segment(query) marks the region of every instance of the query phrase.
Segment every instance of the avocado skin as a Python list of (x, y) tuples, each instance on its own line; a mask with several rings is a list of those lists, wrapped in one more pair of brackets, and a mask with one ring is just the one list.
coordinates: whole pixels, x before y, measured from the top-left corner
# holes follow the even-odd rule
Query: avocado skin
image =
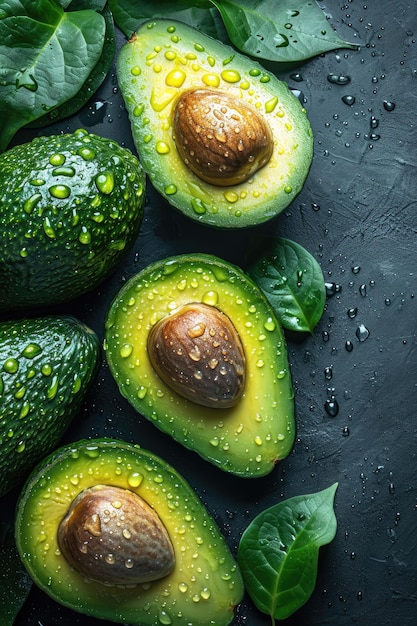
[[(129, 279), (115, 297), (106, 316), (105, 341), (105, 354), (110, 370), (121, 392), (138, 412), (176, 440), (222, 470), (246, 478), (259, 477), (270, 473), (276, 464), (291, 452), (295, 437), (294, 396), (284, 334), (271, 306), (257, 285), (238, 267), (216, 256), (200, 253), (192, 253), (162, 259), (151, 264)], [(147, 337), (152, 327), (171, 312), (184, 305), (199, 302), (216, 306), (229, 317), (240, 337), (246, 356), (246, 385), (243, 395), (235, 406), (225, 409), (204, 407), (182, 397), (166, 385), (152, 367), (147, 351)]]
[(80, 408), (90, 385), (98, 369), (100, 352), (99, 340), (95, 333), (74, 317), (65, 315), (50, 315), (40, 317), (14, 320), (0, 323), (0, 496), (4, 495), (26, 478), (29, 472), (39, 460), (56, 446), (70, 423)]
[(2, 252), (0, 263), (0, 310), (6, 311), (33, 308), (56, 304), (70, 300), (94, 288), (114, 269), (137, 236), (143, 217), (145, 175), (137, 159), (129, 150), (106, 138), (96, 136), (81, 129), (69, 134), (38, 137), (28, 143), (15, 146), (0, 156), (0, 245)]
[[(306, 111), (286, 83), (252, 59), (236, 51), (233, 47), (211, 37), (184, 23), (172, 19), (155, 19), (141, 24), (137, 31), (121, 49), (117, 58), (117, 73), (119, 85), (130, 119), (133, 137), (140, 160), (154, 187), (172, 206), (191, 219), (212, 228), (235, 229), (251, 227), (273, 219), (291, 203), (302, 189), (310, 168), (313, 156), (313, 133)], [(172, 114), (179, 96), (189, 89), (206, 89), (227, 93), (258, 110), (269, 124), (274, 138), (274, 147), (271, 159), (247, 182), (224, 187), (206, 183), (189, 169), (178, 154), (173, 133)]]
[[(107, 438), (75, 441), (57, 449), (37, 465), (24, 485), (17, 505), (15, 531), (17, 549), (26, 568), (35, 583), (56, 601), (80, 613), (115, 622), (128, 623), (134, 626), (161, 626), (164, 622), (174, 626), (226, 626), (233, 621), (234, 608), (242, 599), (244, 591), (241, 574), (236, 561), (212, 517), (194, 490), (175, 469), (158, 456), (133, 444)], [(168, 532), (174, 547), (176, 562), (173, 570), (168, 576), (148, 584), (130, 587), (105, 585), (85, 579), (68, 565), (57, 546), (57, 528), (71, 502), (80, 492), (98, 483), (129, 489), (141, 497), (154, 508)]]

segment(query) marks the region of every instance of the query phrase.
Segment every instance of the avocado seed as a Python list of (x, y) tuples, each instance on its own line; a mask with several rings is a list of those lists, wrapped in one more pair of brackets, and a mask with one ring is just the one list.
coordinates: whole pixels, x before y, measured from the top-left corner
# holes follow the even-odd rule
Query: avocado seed
[(182, 396), (200, 405), (216, 408), (226, 408), (234, 406), (239, 400), (245, 387), (246, 365), (245, 354), (239, 335), (229, 317), (216, 307), (200, 303), (192, 303), (183, 306), (159, 321), (149, 332), (147, 345), (150, 361), (156, 372), (167, 385)]
[(164, 577), (172, 571), (175, 563), (174, 549), (166, 529), (161, 520), (153, 508), (134, 492), (117, 486), (97, 485), (78, 493), (58, 528), (58, 541), (61, 552), (69, 564), (79, 573), (88, 579), (108, 585), (122, 585), (149, 582)]
[(259, 111), (235, 96), (224, 92), (207, 89), (192, 89), (186, 91), (178, 98), (173, 111), (173, 129), (177, 150), (184, 163), (199, 177), (209, 183), (219, 186), (228, 186), (238, 184), (248, 179), (268, 162), (273, 152), (273, 137), (268, 123)]

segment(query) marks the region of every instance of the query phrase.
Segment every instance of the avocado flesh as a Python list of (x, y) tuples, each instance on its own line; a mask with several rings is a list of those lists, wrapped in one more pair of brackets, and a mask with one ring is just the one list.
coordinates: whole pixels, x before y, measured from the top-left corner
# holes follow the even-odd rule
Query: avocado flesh
[[(289, 454), (294, 443), (295, 429), (293, 391), (284, 336), (273, 311), (262, 292), (249, 277), (237, 267), (212, 255), (200, 254), (188, 254), (164, 259), (150, 265), (128, 281), (116, 296), (107, 315), (105, 337), (105, 353), (111, 371), (122, 393), (138, 411), (162, 430), (184, 445), (225, 471), (245, 477), (263, 476), (271, 472), (276, 462)], [(179, 307), (192, 302), (210, 304), (217, 307), (229, 317), (239, 335), (246, 354), (246, 382), (242, 397), (235, 406), (225, 409), (204, 407), (182, 397), (166, 385), (152, 368), (147, 351), (147, 337), (152, 327), (160, 320)]]
[[(144, 23), (119, 53), (117, 63), (118, 82), (129, 114), (135, 144), (143, 166), (155, 188), (172, 205), (189, 217), (206, 225), (221, 228), (240, 228), (259, 224), (274, 217), (287, 207), (300, 191), (308, 174), (313, 154), (313, 139), (311, 127), (305, 110), (286, 84), (252, 60), (237, 52), (232, 48), (180, 22), (161, 19)], [(178, 154), (173, 136), (172, 116), (176, 101), (184, 91), (197, 88), (217, 90), (233, 94), (264, 115), (271, 129), (274, 140), (274, 147), (271, 159), (246, 182), (231, 186), (221, 187), (205, 182), (190, 170)]]
[[(35, 583), (56, 601), (81, 613), (115, 622), (125, 622), (136, 626), (153, 626), (167, 624), (174, 626), (202, 626), (211, 624), (225, 626), (233, 620), (233, 609), (243, 598), (243, 585), (237, 565), (215, 523), (193, 490), (179, 474), (163, 460), (138, 446), (111, 439), (95, 439), (69, 444), (57, 450), (36, 467), (23, 489), (18, 503), (16, 519), (16, 544), (22, 560)], [(176, 561), (173, 572), (160, 580), (134, 586), (112, 586), (86, 580), (68, 565), (58, 547), (57, 530), (73, 499), (82, 491), (97, 484), (104, 484), (128, 489), (141, 497), (155, 510), (168, 531), (174, 547)]]

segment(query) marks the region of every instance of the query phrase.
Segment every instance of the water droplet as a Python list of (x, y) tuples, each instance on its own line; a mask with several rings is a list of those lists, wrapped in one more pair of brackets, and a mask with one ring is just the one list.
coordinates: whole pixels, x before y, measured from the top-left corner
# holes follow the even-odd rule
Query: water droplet
[(221, 71), (221, 77), (225, 82), (230, 83), (235, 83), (241, 80), (241, 76), (239, 72), (235, 70), (229, 69)]
[(391, 112), (395, 109), (395, 105), (396, 106), (394, 102), (388, 101), (385, 100), (383, 103), (384, 109), (389, 112)]
[(101, 173), (96, 176), (95, 181), (98, 190), (106, 195), (108, 195), (112, 193), (115, 184), (114, 175), (112, 171), (107, 170), (107, 171)]
[(24, 211), (29, 214), (31, 213), (42, 198), (42, 194), (40, 193), (35, 193), (26, 200), (23, 206)]
[(303, 80), (303, 78), (301, 74), (297, 72), (290, 75), (290, 77), (293, 81), (298, 82), (302, 82)]
[(21, 453), (24, 452), (26, 446), (26, 442), (22, 440), (20, 440), (15, 449), (17, 453)]
[(140, 472), (133, 472), (128, 475), (127, 480), (130, 487), (135, 488), (139, 487), (142, 482), (144, 477), (143, 476)]
[(331, 367), (327, 366), (324, 370), (325, 379), (327, 380), (331, 380), (333, 375), (333, 371)]
[(346, 437), (350, 435), (350, 432), (349, 427), (345, 426), (345, 428), (344, 426), (342, 430), (342, 434), (345, 438)]
[(354, 319), (356, 316), (358, 312), (358, 311), (357, 307), (352, 307), (347, 310), (347, 314), (350, 319)]
[(354, 96), (350, 95), (344, 95), (342, 98), (342, 100), (346, 105), (351, 106), (355, 103), (356, 100)]
[(369, 331), (364, 324), (360, 324), (356, 331), (356, 336), (360, 342), (364, 342), (369, 337), (370, 333)]
[(339, 410), (339, 406), (337, 400), (333, 397), (332, 397), (325, 402), (324, 407), (327, 414), (331, 417), (336, 417), (338, 414)]
[(4, 362), (3, 366), (3, 370), (9, 374), (13, 374), (17, 372), (19, 368), (19, 363), (17, 359), (13, 358), (9, 358)]
[(53, 376), (51, 383), (46, 393), (48, 400), (53, 400), (55, 397), (57, 393), (59, 385), (59, 381), (57, 376)]
[(132, 354), (133, 350), (133, 345), (131, 344), (124, 344), (120, 349), (120, 356), (123, 358), (127, 358)]
[(346, 75), (331, 73), (327, 75), (327, 79), (330, 83), (340, 85), (344, 85), (349, 84), (351, 80), (350, 76)]
[(107, 107), (107, 102), (101, 99), (97, 99), (97, 100), (89, 104), (85, 109), (80, 112), (79, 118), (83, 126), (90, 127), (98, 123), (103, 123)]
[(79, 238), (80, 243), (84, 244), (88, 244), (91, 243), (91, 238), (92, 240), (91, 234), (87, 229), (85, 226), (83, 226), (80, 233)]
[(91, 161), (95, 158), (96, 154), (94, 150), (89, 147), (85, 146), (83, 146), (77, 150), (77, 154), (82, 157), (85, 161)]
[(56, 235), (54, 228), (52, 226), (48, 217), (44, 217), (46, 218), (43, 221), (43, 229), (48, 238), (53, 239), (55, 239)]
[(54, 198), (61, 199), (65, 199), (69, 197), (71, 193), (71, 189), (67, 185), (57, 184), (58, 185), (54, 185), (49, 188), (49, 192)]

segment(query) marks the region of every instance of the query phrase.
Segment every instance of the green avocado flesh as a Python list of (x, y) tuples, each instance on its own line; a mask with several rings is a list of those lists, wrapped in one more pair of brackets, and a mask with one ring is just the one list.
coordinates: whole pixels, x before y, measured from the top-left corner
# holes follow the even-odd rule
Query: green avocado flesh
[[(118, 82), (129, 114), (135, 144), (142, 163), (154, 187), (175, 207), (189, 217), (206, 225), (222, 228), (239, 228), (259, 224), (274, 217), (289, 205), (302, 188), (311, 164), (313, 153), (313, 139), (311, 127), (305, 110), (286, 84), (252, 60), (237, 52), (232, 48), (180, 22), (161, 19), (144, 23), (119, 53), (117, 63)], [(273, 152), (269, 161), (246, 182), (224, 187), (206, 183), (189, 169), (178, 153), (173, 135), (172, 115), (178, 97), (185, 91), (196, 88), (228, 93), (257, 110), (269, 124), (273, 138)]]
[[(271, 472), (276, 462), (289, 454), (294, 443), (295, 429), (293, 391), (284, 336), (274, 312), (259, 288), (237, 267), (214, 256), (203, 254), (189, 254), (165, 259), (152, 264), (130, 279), (116, 296), (108, 312), (105, 335), (105, 353), (111, 371), (121, 392), (140, 413), (173, 438), (225, 471), (245, 477), (261, 476)], [(216, 307), (228, 316), (240, 337), (246, 356), (246, 383), (240, 401), (231, 408), (205, 407), (184, 398), (166, 385), (151, 366), (147, 349), (147, 337), (153, 326), (178, 308), (189, 303), (202, 303)]]
[[(233, 608), (242, 600), (243, 586), (239, 569), (224, 539), (212, 518), (194, 491), (178, 473), (164, 461), (153, 454), (137, 446), (110, 439), (95, 439), (73, 443), (58, 449), (35, 468), (21, 493), (16, 516), (16, 542), (19, 553), (29, 573), (37, 585), (58, 602), (82, 613), (116, 622), (125, 622), (135, 626), (201, 626), (208, 625), (225, 626), (233, 620)], [(170, 574), (156, 581), (131, 585), (106, 585), (86, 579), (70, 567), (60, 550), (57, 538), (57, 530), (72, 501), (80, 492), (97, 484), (121, 487), (138, 495), (154, 509), (165, 526), (174, 548), (175, 564)], [(126, 553), (126, 564), (130, 557)]]
[(71, 134), (37, 137), (29, 143), (15, 146), (0, 156), (0, 238), (2, 254), (0, 261), (0, 310), (22, 309), (60, 303), (74, 298), (94, 288), (114, 269), (136, 238), (142, 221), (145, 192), (145, 174), (138, 160), (130, 151), (111, 140), (79, 130)]
[(79, 409), (98, 369), (100, 353), (99, 341), (95, 333), (74, 317), (51, 315), (47, 316), (0, 323), (0, 495), (4, 494), (26, 478), (29, 472), (40, 459), (57, 445), (64, 432)]

